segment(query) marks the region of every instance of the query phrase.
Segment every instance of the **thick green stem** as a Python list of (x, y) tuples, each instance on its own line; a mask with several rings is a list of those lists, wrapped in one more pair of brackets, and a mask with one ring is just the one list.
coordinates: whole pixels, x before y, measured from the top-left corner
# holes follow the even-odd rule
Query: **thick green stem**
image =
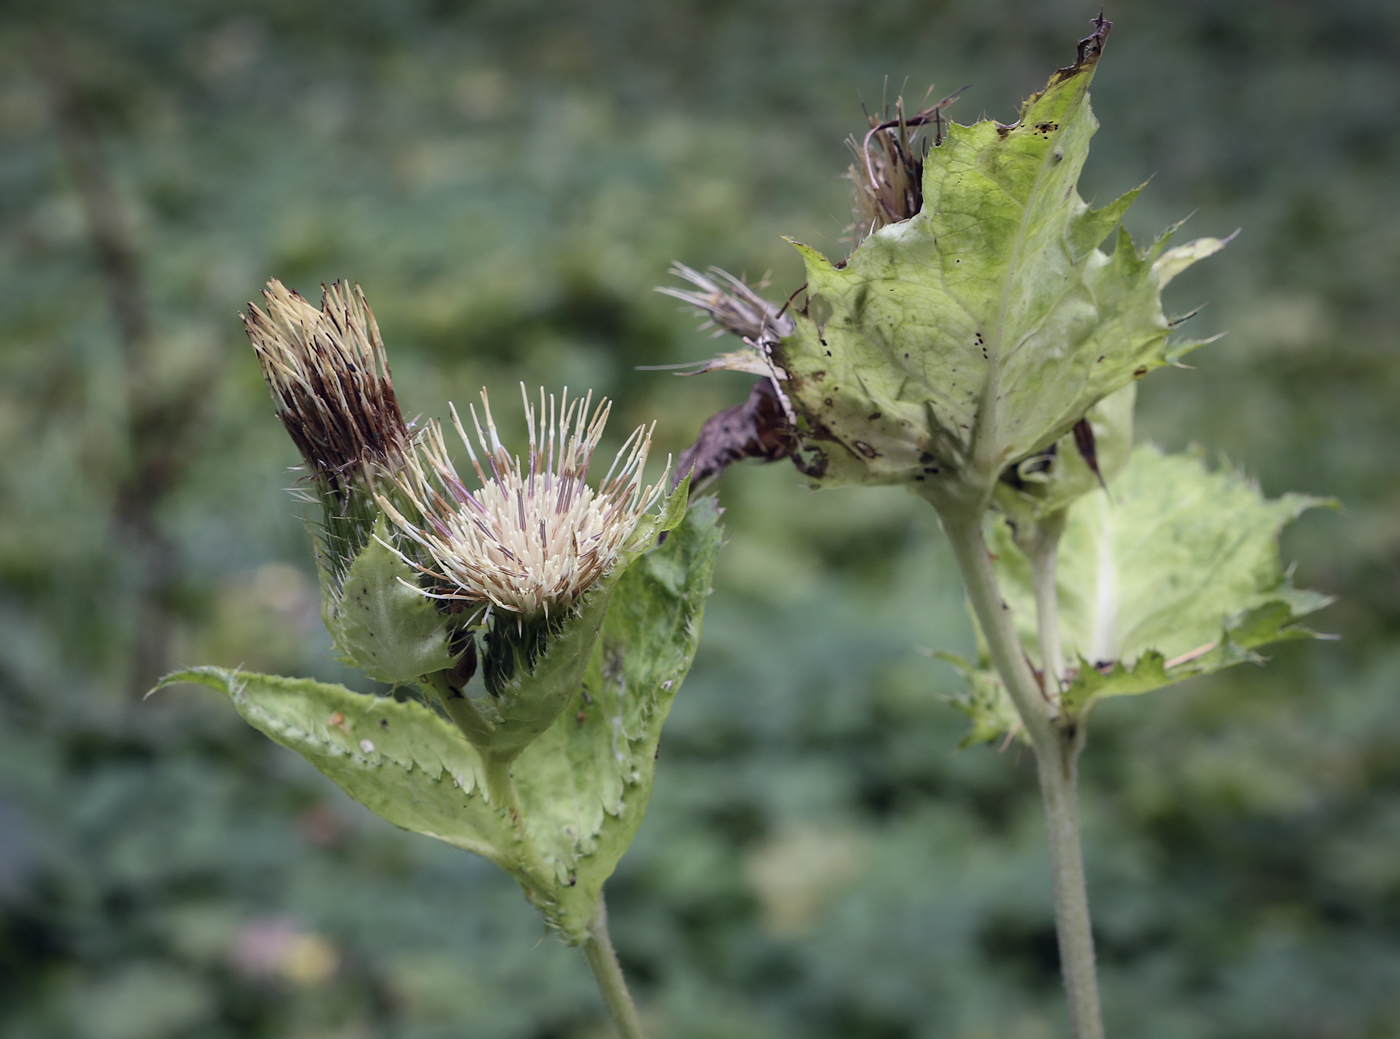
[(1019, 639), (1010, 608), (1001, 595), (982, 531), (980, 510), (962, 510), (944, 509), (940, 515), (960, 569), (971, 605), (987, 644), (992, 663), (1000, 674), (1037, 751), (1053, 742), (1055, 736), (1051, 719), (1050, 706), (1034, 676)]
[(1051, 707), (1026, 660), (1011, 613), (1000, 592), (982, 530), (980, 509), (944, 509), (940, 513), (990, 656), (1016, 706), (1037, 755), (1038, 775), (1045, 812), (1057, 933), (1074, 1039), (1102, 1039), (1103, 1035), (1079, 829), (1076, 761), (1079, 743), (1073, 732), (1068, 732), (1052, 718)]
[(644, 1039), (639, 1017), (622, 972), (608, 932), (606, 906), (600, 893), (597, 911), (590, 925), (588, 937), (584, 943), (584, 950), (589, 964), (594, 974), (601, 994), (616, 1024), (622, 1039)]
[(1045, 814), (1059, 952), (1067, 996), (1071, 1030), (1076, 1039), (1102, 1039), (1103, 1035), (1091, 923), (1082, 854), (1077, 792), (1077, 745), (1074, 738), (1058, 731), (1054, 746), (1037, 751), (1038, 774)]

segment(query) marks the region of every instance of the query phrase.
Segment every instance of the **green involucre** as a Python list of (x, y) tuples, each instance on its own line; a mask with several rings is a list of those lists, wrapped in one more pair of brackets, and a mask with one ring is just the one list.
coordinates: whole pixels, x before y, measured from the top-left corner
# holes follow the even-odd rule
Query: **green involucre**
[[(475, 710), (489, 731), (473, 737), (480, 752), (498, 759), (512, 759), (547, 729), (574, 698), (596, 653), (596, 644), (617, 589), (636, 562), (654, 545), (658, 534), (674, 529), (685, 518), (690, 483), (686, 479), (670, 494), (660, 513), (645, 518), (631, 541), (633, 547), (621, 555), (610, 572), (594, 586), (556, 623), (550, 623), (541, 649), (524, 645), (508, 651), (514, 658), (509, 675), (472, 698)], [(498, 638), (505, 642), (513, 638), (513, 618), (505, 613), (496, 620)], [(523, 639), (532, 641), (534, 634), (527, 628)]]

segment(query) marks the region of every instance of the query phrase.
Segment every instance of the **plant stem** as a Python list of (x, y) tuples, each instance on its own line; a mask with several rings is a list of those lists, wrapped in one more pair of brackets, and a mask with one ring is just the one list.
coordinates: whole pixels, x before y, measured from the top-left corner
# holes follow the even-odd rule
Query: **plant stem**
[(1103, 1035), (1092, 932), (1082, 854), (1077, 791), (1077, 740), (1057, 729), (1055, 745), (1044, 750), (1037, 748), (1037, 767), (1045, 814), (1059, 952), (1066, 989), (1071, 1030), (1076, 1039), (1102, 1039)]
[(982, 531), (980, 509), (956, 510), (949, 508), (940, 511), (944, 528), (954, 552), (972, 608), (987, 644), (992, 663), (1001, 676), (1037, 752), (1055, 740), (1049, 705), (1031, 670), (1018, 636), (1010, 609), (1000, 592)]
[(1045, 812), (1057, 933), (1072, 1033), (1075, 1039), (1102, 1039), (1103, 1035), (1079, 829), (1076, 762), (1081, 740), (1053, 720), (1050, 703), (1034, 677), (1018, 637), (1010, 609), (1002, 598), (982, 531), (980, 508), (945, 508), (939, 511), (991, 658), (1020, 714), (1037, 756), (1038, 775)]
[(589, 964), (594, 974), (601, 994), (616, 1024), (622, 1039), (645, 1039), (635, 1005), (628, 989), (608, 932), (606, 905), (600, 892), (597, 910), (589, 928), (589, 935), (584, 944), (584, 950)]

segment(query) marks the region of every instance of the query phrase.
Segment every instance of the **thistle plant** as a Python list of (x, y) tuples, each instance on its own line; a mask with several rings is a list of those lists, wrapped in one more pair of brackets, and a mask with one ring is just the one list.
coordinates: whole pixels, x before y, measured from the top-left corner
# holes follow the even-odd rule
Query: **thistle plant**
[(608, 936), (602, 890), (641, 821), (651, 789), (660, 729), (694, 656), (719, 540), (718, 511), (708, 499), (687, 506), (688, 480), (666, 494), (666, 475), (644, 486), (651, 429), (636, 428), (595, 490), (586, 479), (609, 413), (609, 402), (540, 393), (538, 410), (525, 398), (528, 445), (523, 457), (511, 454), (499, 435), (484, 390), (480, 415), (471, 408), (475, 447), (454, 407), (451, 414), (479, 485), (471, 490), (455, 468), (439, 423), (415, 430), (401, 417), (378, 327), (359, 287), (329, 286), (319, 309), (273, 280), (264, 294), (266, 310), (251, 305), (244, 322), (281, 420), (301, 453), (326, 626), (343, 660), (393, 689), (382, 697), (320, 682), (202, 666), (170, 674), (158, 686), (197, 682), (227, 694), (242, 717), (276, 741), (298, 752), (354, 798), (398, 826), (486, 857), (511, 874), (557, 936), (584, 949), (608, 1007), (626, 1039), (641, 1036), (639, 1021)]
[(956, 94), (910, 117), (901, 101), (854, 146), (852, 253), (837, 263), (799, 242), (807, 279), (787, 304), (770, 303), (735, 278), (674, 268), (694, 289), (663, 288), (742, 341), (743, 347), (699, 366), (749, 372), (761, 377), (748, 402), (711, 418), (678, 470), (699, 480), (742, 458), (791, 459), (816, 488), (900, 484), (933, 505), (958, 563), (978, 635), (978, 660), (949, 657), (965, 674), (968, 688), (957, 703), (973, 722), (966, 743), (1018, 739), (1033, 748), (1044, 806), (1060, 960), (1075, 1039), (1097, 1039), (1103, 1034), (1081, 849), (1076, 784), (1092, 707), (1105, 697), (1138, 694), (1258, 657), (1262, 645), (1312, 635), (1296, 623), (1328, 600), (1292, 586), (1275, 545), (1281, 527), (1317, 500), (1292, 494), (1270, 502), (1241, 474), (1210, 470), (1198, 454), (1174, 455), (1131, 443), (1135, 382), (1204, 344), (1173, 338), (1160, 293), (1184, 268), (1219, 251), (1228, 241), (1209, 237), (1172, 248), (1173, 228), (1141, 248), (1119, 224), (1139, 188), (1095, 210), (1075, 190), (1096, 126), (1087, 93), (1111, 27), (1100, 15), (1073, 61), (1023, 104), (1018, 121), (956, 124), (942, 114)]

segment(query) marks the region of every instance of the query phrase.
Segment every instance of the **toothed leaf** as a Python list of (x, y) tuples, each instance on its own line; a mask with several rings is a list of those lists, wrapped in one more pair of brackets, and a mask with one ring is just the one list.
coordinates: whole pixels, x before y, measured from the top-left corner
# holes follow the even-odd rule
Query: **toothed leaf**
[(995, 671), (985, 667), (978, 667), (956, 654), (941, 652), (934, 655), (956, 668), (966, 682), (965, 688), (950, 699), (951, 704), (971, 721), (970, 727), (958, 744), (958, 749), (964, 749), (1001, 738), (1018, 728), (1018, 718), (1015, 706)]
[(838, 268), (814, 250), (802, 245), (810, 304), (775, 356), (788, 376), (784, 384), (804, 427), (805, 464), (822, 484), (916, 482), (936, 496), (939, 485), (962, 496), (989, 490), (1007, 466), (1054, 444), (1101, 399), (1177, 356), (1160, 303), (1160, 286), (1184, 266), (1219, 247), (1199, 244), (1163, 255), (1165, 236), (1141, 254), (1122, 228), (1106, 252), (1100, 248), (1137, 194), (1135, 190), (1096, 210), (1082, 200), (1075, 189), (1096, 125), (1086, 94), (1098, 60), (1095, 46), (1082, 62), (1056, 73), (1044, 90), (1025, 101), (1017, 124), (953, 125), (924, 161), (923, 207), (914, 218), (876, 230)]
[(1052, 450), (1030, 457), (1007, 471), (996, 490), (996, 504), (1016, 523), (1031, 523), (1066, 508), (1079, 498), (1112, 480), (1127, 462), (1132, 451), (1133, 415), (1136, 393), (1136, 384), (1130, 384), (1105, 398), (1086, 413), (1095, 447), (1096, 474), (1072, 433), (1057, 441)]
[(205, 685), (227, 695), (242, 718), (278, 743), (299, 753), (359, 802), (397, 826), (442, 840), (505, 865), (508, 828), (495, 808), (486, 801), (481, 759), (453, 725), (419, 703), (358, 693), (338, 685), (211, 667), (198, 667), (176, 672), (163, 678), (156, 689), (187, 682)]
[(602, 887), (635, 835), (651, 792), (661, 728), (695, 654), (721, 532), (712, 498), (693, 504), (664, 544), (641, 556), (618, 577), (580, 677), (564, 710), (511, 764), (525, 836), (523, 844), (512, 819), (487, 799), (483, 758), (452, 724), (421, 704), (361, 694), (336, 685), (206, 667), (188, 669), (165, 677), (156, 689), (187, 681), (205, 685), (227, 694), (242, 717), (277, 742), (299, 753), (358, 801), (394, 824), (485, 856), (513, 874), (553, 929), (571, 943), (583, 942)]
[[(1327, 502), (1298, 493), (1266, 500), (1251, 481), (1230, 470), (1209, 471), (1199, 456), (1164, 454), (1154, 447), (1141, 446), (1106, 492), (1094, 490), (1071, 507), (1058, 555), (1058, 594), (1063, 647), (1074, 675), (1063, 695), (1063, 709), (1078, 714), (1100, 697), (1138, 693), (1258, 657), (1251, 651), (1269, 643), (1312, 635), (1296, 621), (1331, 601), (1324, 595), (1294, 588), (1279, 559), (1277, 541), (1281, 529), (1304, 510)], [(1006, 520), (996, 522), (992, 543), (999, 580), (1029, 657), (1040, 667), (1034, 600), (1028, 563), (1015, 544)]]
[(582, 941), (602, 886), (635, 835), (651, 792), (661, 727), (695, 654), (721, 534), (713, 498), (695, 502), (664, 544), (640, 558), (619, 579), (583, 682), (552, 726), (526, 748), (512, 766), (530, 833), (545, 859), (556, 869), (558, 906), (550, 916), (551, 925), (570, 942)]

